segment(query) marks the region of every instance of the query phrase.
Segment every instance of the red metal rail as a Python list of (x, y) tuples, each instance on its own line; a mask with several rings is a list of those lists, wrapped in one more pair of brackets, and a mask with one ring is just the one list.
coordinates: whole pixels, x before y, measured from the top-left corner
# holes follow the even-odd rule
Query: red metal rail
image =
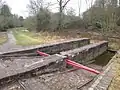
[(77, 68), (83, 69), (96, 74), (100, 74), (100, 72), (96, 70), (85, 66), (81, 64), (80, 64), (68, 59), (65, 59), (67, 64), (68, 64)]
[[(96, 74), (100, 74), (100, 72), (94, 69), (90, 68), (78, 63), (74, 62), (73, 60), (65, 59), (65, 62), (70, 65), (77, 68), (83, 69)], [(42, 56), (49, 56), (49, 54), (44, 53), (37, 50), (37, 53)]]
[(43, 52), (39, 52), (41, 51), (37, 50), (37, 53), (42, 56), (48, 56), (50, 55)]

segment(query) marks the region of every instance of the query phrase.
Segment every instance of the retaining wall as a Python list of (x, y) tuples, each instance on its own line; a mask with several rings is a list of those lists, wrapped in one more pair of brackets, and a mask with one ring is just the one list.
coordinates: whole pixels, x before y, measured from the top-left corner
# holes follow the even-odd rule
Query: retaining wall
[[(72, 40), (66, 42), (53, 44), (49, 45), (42, 46), (38, 48), (28, 49), (30, 50), (24, 50), (12, 52), (12, 54), (15, 54), (19, 52), (19, 53), (23, 53), (36, 52), (37, 49), (39, 49), (39, 50), (49, 54), (49, 53), (52, 54), (60, 52), (60, 53), (61, 55), (54, 55), (42, 58), (39, 59), (39, 61), (32, 64), (28, 65), (24, 67), (14, 67), (14, 66), (17, 62), (17, 59), (15, 64), (14, 62), (12, 66), (11, 64), (11, 67), (4, 68), (0, 66), (0, 84), (4, 84), (5, 83), (1, 81), (7, 81), (9, 82), (13, 80), (11, 79), (19, 79), (21, 77), (26, 77), (26, 76), (40, 74), (50, 72), (57, 70), (63, 69), (65, 66), (66, 65), (64, 61), (65, 57), (62, 55), (68, 56), (70, 56), (70, 59), (76, 60), (80, 62), (81, 63), (85, 63), (90, 61), (90, 60), (95, 58), (100, 55), (108, 49), (108, 42), (106, 41), (104, 41), (88, 45), (86, 45), (90, 43), (90, 40), (86, 38), (82, 39)], [(11, 54), (11, 52), (6, 52), (8, 53), (2, 53), (1, 55)], [(44, 61), (45, 62), (40, 62), (40, 60)], [(18, 65), (16, 66), (20, 66), (21, 65)], [(0, 65), (2, 65), (1, 62)], [(60, 51), (65, 51), (63, 52)]]
[(39, 50), (46, 53), (50, 54), (54, 54), (64, 51), (77, 48), (85, 45), (90, 44), (90, 39), (86, 38), (82, 38), (78, 39), (75, 39), (62, 42), (60, 42), (49, 44), (42, 45), (35, 47), (24, 49), (19, 50), (15, 51), (13, 51), (1, 52), (0, 55), (6, 55), (10, 54), (8, 55), (13, 54), (11, 55), (15, 54), (32, 53), (30, 52), (35, 53), (37, 49), (38, 50)]
[(80, 63), (84, 63), (82, 64), (86, 63), (84, 64), (88, 63), (93, 59), (105, 52), (108, 48), (108, 42), (107, 41), (103, 41), (101, 42), (100, 42), (88, 45), (84, 46), (80, 48), (78, 48), (71, 50), (63, 52), (61, 52), (61, 55), (63, 55), (67, 56), (71, 59), (78, 61)]

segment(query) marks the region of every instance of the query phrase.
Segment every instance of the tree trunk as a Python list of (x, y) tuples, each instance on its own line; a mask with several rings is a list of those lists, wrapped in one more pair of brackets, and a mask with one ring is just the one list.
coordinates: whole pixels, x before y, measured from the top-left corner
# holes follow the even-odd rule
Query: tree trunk
[(62, 4), (62, 0), (60, 0), (59, 5), (60, 6), (59, 11), (59, 16), (58, 29), (61, 30), (62, 28), (62, 15), (63, 11)]
[(120, 0), (119, 1), (119, 7), (120, 5)]
[(59, 0), (58, 3), (59, 1), (59, 20), (57, 29), (61, 30), (63, 27), (62, 22), (63, 24), (63, 11), (66, 6), (70, 0), (67, 0), (63, 5), (63, 0)]

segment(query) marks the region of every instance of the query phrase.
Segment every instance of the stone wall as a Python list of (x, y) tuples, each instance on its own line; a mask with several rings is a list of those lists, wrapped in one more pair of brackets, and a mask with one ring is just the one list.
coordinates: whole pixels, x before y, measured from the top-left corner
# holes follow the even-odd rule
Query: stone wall
[(91, 62), (89, 61), (95, 58), (105, 52), (108, 48), (108, 42), (107, 41), (103, 41), (101, 42), (100, 42), (88, 45), (84, 46), (80, 48), (78, 48), (71, 50), (63, 52), (61, 52), (61, 55), (64, 55), (69, 57), (69, 58), (74, 60), (80, 63), (84, 63), (82, 64), (86, 63), (85, 64), (89, 62)]
[(86, 38), (82, 38), (80, 39), (75, 39), (62, 42), (59, 42), (50, 44), (40, 45), (39, 47), (37, 46), (38, 47), (29, 48), (21, 50), (14, 51), (10, 52), (5, 52), (0, 54), (2, 55), (6, 55), (10, 54), (8, 55), (13, 54), (11, 55), (15, 54), (19, 54), (23, 53), (21, 54), (26, 53), (36, 53), (36, 50), (39, 50), (46, 53), (50, 54), (54, 54), (64, 51), (72, 49), (78, 48), (85, 45), (90, 44), (90, 39)]

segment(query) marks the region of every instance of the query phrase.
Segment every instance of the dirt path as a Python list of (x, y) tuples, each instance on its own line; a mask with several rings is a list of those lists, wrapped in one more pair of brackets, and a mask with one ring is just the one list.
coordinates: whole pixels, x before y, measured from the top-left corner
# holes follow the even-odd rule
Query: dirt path
[(8, 39), (7, 42), (0, 46), (0, 52), (4, 52), (14, 50), (18, 48), (20, 48), (20, 46), (16, 45), (16, 40), (12, 33), (12, 31), (8, 31), (7, 34)]
[(39, 47), (41, 45), (37, 45), (25, 46), (16, 45), (16, 40), (14, 36), (12, 31), (8, 31), (7, 34), (8, 39), (7, 42), (1, 45), (0, 46), (0, 53), (7, 52), (16, 51), (17, 50), (30, 48), (35, 47)]
[(6, 46), (11, 47), (15, 45), (16, 45), (16, 40), (13, 35), (12, 31), (9, 31), (7, 32), (8, 40), (3, 46)]

